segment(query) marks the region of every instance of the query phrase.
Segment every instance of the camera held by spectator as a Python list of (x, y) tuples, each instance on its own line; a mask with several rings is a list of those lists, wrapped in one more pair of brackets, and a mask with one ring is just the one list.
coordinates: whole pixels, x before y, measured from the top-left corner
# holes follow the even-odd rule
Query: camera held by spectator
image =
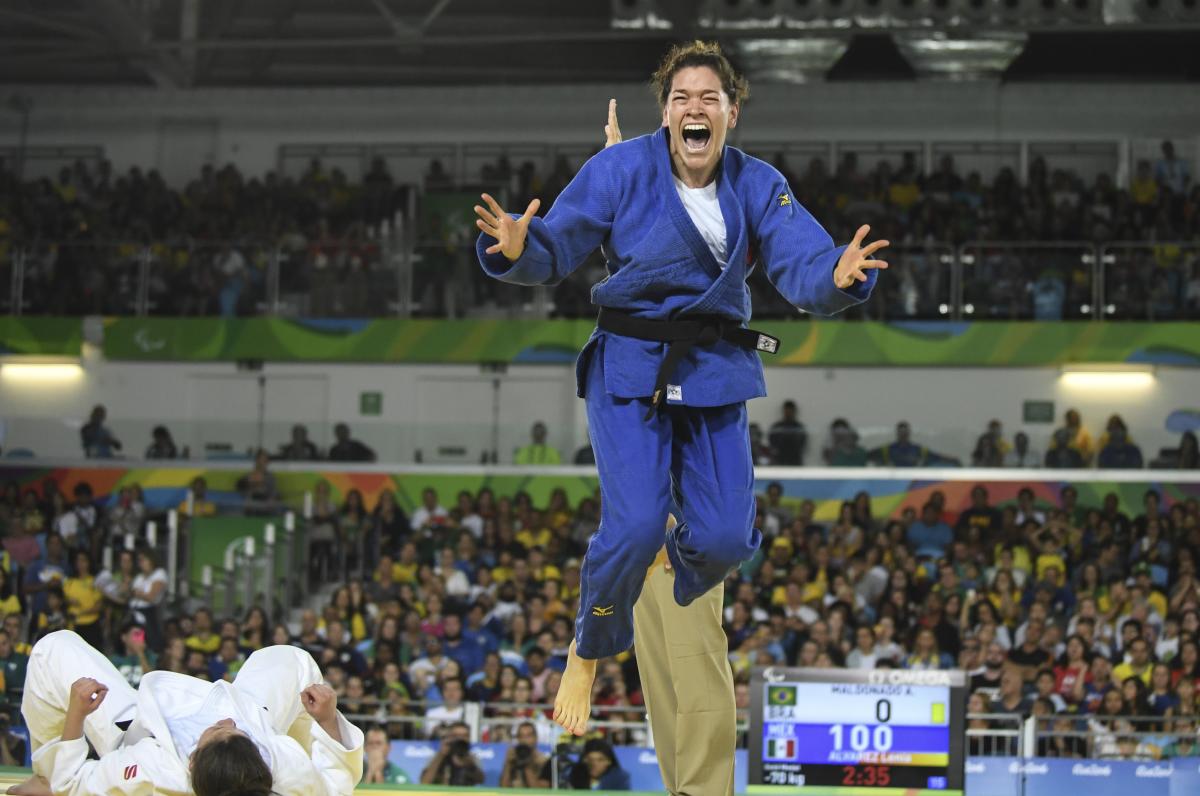
[(500, 787), (543, 788), (550, 787), (550, 766), (548, 757), (540, 752), (537, 747), (537, 733), (535, 725), (531, 722), (523, 722), (517, 729), (516, 735), (517, 741), (508, 751), (500, 779)]
[(421, 777), (421, 784), (472, 786), (483, 784), (484, 779), (482, 768), (470, 751), (469, 730), (466, 724), (460, 722), (450, 725), (445, 731), (438, 751), (423, 771)]

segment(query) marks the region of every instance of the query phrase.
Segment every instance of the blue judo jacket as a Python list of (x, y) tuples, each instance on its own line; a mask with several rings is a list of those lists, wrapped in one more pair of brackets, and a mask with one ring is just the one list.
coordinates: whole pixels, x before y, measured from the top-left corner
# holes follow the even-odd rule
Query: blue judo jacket
[[(757, 257), (763, 262), (771, 282), (792, 305), (816, 315), (831, 315), (868, 298), (878, 273), (868, 269), (868, 280), (843, 291), (833, 284), (833, 271), (845, 247), (836, 247), (828, 234), (798, 202), (778, 169), (731, 146), (725, 146), (717, 179), (717, 195), (726, 227), (728, 266), (723, 271), (687, 213), (674, 184), (667, 128), (606, 148), (587, 161), (543, 218), (532, 219), (521, 258), (512, 263), (501, 253), (485, 254), (495, 240), (484, 232), (477, 241), (477, 254), (486, 273), (502, 281), (522, 285), (554, 285), (567, 277), (600, 245), (607, 260), (608, 277), (591, 288), (592, 303), (656, 320), (675, 320), (691, 315), (716, 315), (746, 323), (751, 317), (750, 293), (745, 281)], [(668, 403), (695, 406), (720, 406), (766, 395), (762, 364), (758, 354), (722, 340), (710, 346), (692, 348), (670, 380), (681, 388), (668, 394)], [(578, 393), (583, 398), (590, 357), (603, 356), (605, 391), (622, 398), (650, 397), (667, 345), (597, 330), (582, 351), (577, 366)]]

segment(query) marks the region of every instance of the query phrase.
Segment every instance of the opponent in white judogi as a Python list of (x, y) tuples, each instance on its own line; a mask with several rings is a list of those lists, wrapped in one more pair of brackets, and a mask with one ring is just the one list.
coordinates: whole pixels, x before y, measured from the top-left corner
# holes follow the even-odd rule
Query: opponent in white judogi
[[(168, 671), (145, 674), (135, 692), (108, 659), (71, 631), (58, 631), (43, 638), (32, 648), (21, 710), (29, 729), (35, 774), (46, 778), (55, 796), (87, 796), (97, 794), (138, 796), (191, 794), (189, 759), (203, 730), (228, 718), (256, 744), (273, 777), (272, 793), (281, 796), (339, 796), (350, 794), (363, 775), (363, 732), (336, 712), (337, 738), (325, 730), (305, 712), (300, 697), (302, 690), (324, 681), (313, 658), (302, 649), (277, 645), (253, 652), (232, 682), (208, 682)], [(84, 677), (93, 678), (109, 690), (102, 702), (84, 720), (83, 739), (61, 740), (73, 682)], [(101, 759), (87, 760), (89, 742)]]

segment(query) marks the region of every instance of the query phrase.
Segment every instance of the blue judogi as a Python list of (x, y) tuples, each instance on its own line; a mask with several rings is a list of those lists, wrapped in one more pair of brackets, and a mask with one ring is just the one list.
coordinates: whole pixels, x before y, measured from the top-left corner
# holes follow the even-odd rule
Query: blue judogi
[[(632, 643), (632, 612), (648, 568), (664, 541), (675, 571), (675, 598), (683, 606), (709, 590), (759, 547), (762, 535), (754, 527), (753, 464), (749, 446), (746, 400), (766, 395), (762, 364), (756, 353), (723, 340), (690, 350), (670, 378), (663, 410), (644, 420), (667, 345), (597, 330), (582, 351), (577, 364), (578, 394), (584, 397), (602, 491), (602, 523), (589, 544), (581, 573), (580, 609), (576, 625), (577, 653), (587, 659), (624, 652)], [(656, 320), (675, 320), (698, 315), (719, 316), (745, 323), (752, 312), (746, 278), (756, 256), (762, 259), (772, 282), (791, 303), (814, 314), (832, 314), (868, 298), (877, 274), (867, 270), (868, 280), (841, 291), (831, 277), (843, 250), (795, 200), (782, 175), (769, 164), (726, 146), (717, 178), (717, 195), (726, 227), (728, 266), (722, 269), (689, 216), (675, 189), (666, 127), (656, 132), (604, 149), (588, 161), (560, 195), (545, 218), (532, 219), (522, 256), (515, 262), (484, 250), (496, 241), (484, 233), (476, 244), (481, 265), (490, 276), (515, 284), (552, 286), (565, 278), (602, 244), (610, 276), (592, 288), (592, 303)], [(674, 506), (681, 521), (672, 534), (664, 534), (665, 519)]]

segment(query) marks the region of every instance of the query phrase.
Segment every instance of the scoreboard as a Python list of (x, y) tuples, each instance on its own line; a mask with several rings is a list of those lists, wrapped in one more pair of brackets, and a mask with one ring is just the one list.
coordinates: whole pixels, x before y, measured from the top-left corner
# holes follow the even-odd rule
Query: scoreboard
[(773, 667), (754, 670), (751, 684), (750, 765), (749, 793), (789, 793), (836, 796), (911, 794), (962, 796), (964, 788), (966, 677), (962, 671), (799, 669)]

